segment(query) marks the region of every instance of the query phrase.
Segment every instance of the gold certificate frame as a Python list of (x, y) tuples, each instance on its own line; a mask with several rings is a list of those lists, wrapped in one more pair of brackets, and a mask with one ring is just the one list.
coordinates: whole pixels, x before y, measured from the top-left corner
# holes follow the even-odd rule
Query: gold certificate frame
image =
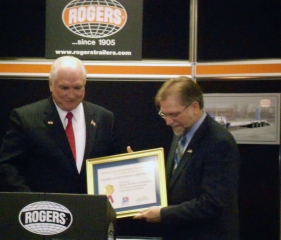
[(166, 181), (165, 173), (164, 154), (163, 148), (157, 148), (148, 150), (134, 152), (104, 157), (89, 159), (86, 161), (87, 175), (87, 186), (88, 194), (97, 194), (107, 195), (108, 198), (117, 214), (117, 218), (133, 216), (143, 209), (154, 206), (159, 206), (163, 207), (167, 206)]

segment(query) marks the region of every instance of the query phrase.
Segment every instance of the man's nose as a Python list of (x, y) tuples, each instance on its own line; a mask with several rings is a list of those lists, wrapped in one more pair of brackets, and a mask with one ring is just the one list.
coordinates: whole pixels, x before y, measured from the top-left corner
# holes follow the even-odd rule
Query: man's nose
[(164, 118), (164, 119), (166, 123), (166, 125), (170, 126), (174, 121), (171, 117), (167, 116)]
[(70, 98), (75, 98), (76, 96), (75, 91), (71, 89), (69, 89), (67, 93), (67, 97)]

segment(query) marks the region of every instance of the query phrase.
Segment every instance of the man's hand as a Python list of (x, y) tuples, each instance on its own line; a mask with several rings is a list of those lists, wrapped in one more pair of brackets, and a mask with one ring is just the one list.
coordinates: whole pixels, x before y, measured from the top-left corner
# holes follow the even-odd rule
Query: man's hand
[[(145, 218), (147, 222), (160, 222), (161, 220), (160, 213), (161, 207), (152, 207), (142, 211), (135, 216), (134, 219), (141, 219)], [(132, 153), (133, 151), (130, 146), (127, 146), (127, 151), (128, 153)]]
[(128, 153), (132, 153), (133, 151), (130, 146), (127, 146), (127, 151)]
[(160, 222), (161, 220), (160, 212), (161, 208), (162, 207), (150, 207), (150, 208), (143, 210), (134, 217), (133, 219), (141, 219), (145, 218), (147, 222), (155, 222), (153, 223)]

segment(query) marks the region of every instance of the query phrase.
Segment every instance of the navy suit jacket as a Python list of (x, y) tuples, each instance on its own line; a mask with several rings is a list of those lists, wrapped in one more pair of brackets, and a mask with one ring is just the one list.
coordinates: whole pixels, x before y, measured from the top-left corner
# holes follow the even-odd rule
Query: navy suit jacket
[(110, 155), (120, 153), (114, 138), (114, 118), (113, 113), (100, 106), (84, 101), (83, 102), (86, 126), (86, 142), (84, 158), (82, 168), (79, 174), (60, 118), (51, 96), (49, 98), (12, 110), (10, 117), (10, 122), (11, 128), (4, 137), (0, 152), (0, 167), (2, 191), (25, 191), (40, 192), (63, 193), (87, 193), (86, 172), (86, 159)]
[(167, 183), (168, 207), (161, 209), (161, 218), (164, 225), (164, 239), (173, 239), (181, 240), (198, 239), (231, 240), (239, 239), (239, 221), (238, 216), (237, 193), (240, 158), (235, 141), (231, 134), (222, 126), (216, 122), (208, 115), (205, 119), (194, 135), (185, 151), (183, 156), (176, 170), (172, 173), (174, 155), (179, 137), (174, 136), (167, 162), (166, 173)]

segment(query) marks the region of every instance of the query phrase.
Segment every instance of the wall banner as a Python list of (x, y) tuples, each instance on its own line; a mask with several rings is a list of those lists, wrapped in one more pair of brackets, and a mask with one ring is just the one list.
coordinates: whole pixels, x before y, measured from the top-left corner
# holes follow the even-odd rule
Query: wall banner
[(72, 55), (85, 60), (141, 60), (142, 46), (142, 26), (143, 0), (52, 0), (46, 0), (46, 35), (45, 58), (57, 58), (66, 55)]

